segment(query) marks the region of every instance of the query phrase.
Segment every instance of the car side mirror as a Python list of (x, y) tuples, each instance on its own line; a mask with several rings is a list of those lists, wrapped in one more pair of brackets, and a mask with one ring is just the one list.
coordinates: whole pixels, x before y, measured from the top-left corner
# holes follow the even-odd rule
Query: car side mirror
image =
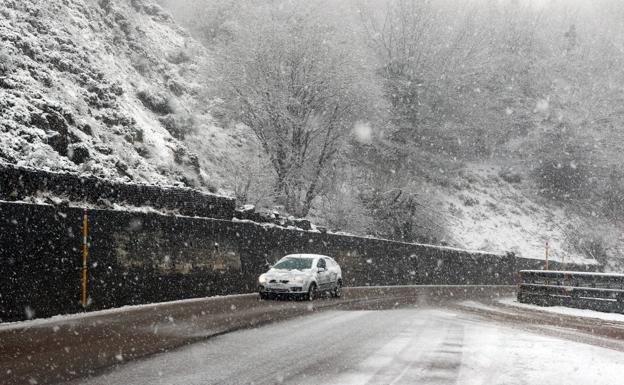
[(318, 271), (319, 273), (322, 272), (326, 271), (326, 268), (322, 267), (318, 267)]

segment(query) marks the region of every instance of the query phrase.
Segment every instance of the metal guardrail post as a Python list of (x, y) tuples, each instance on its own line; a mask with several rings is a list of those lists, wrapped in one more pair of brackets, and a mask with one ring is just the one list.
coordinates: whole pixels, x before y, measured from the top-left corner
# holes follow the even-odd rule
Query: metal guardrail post
[(85, 310), (87, 306), (87, 271), (88, 267), (87, 263), (88, 253), (88, 245), (87, 241), (88, 233), (88, 218), (87, 209), (84, 209), (83, 218), (83, 236), (82, 259), (82, 306)]

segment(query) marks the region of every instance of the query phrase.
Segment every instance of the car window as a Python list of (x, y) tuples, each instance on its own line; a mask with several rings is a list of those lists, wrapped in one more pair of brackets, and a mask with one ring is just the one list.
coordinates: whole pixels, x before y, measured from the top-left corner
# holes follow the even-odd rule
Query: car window
[(321, 259), (323, 258), (319, 259), (318, 264), (317, 262), (317, 267), (322, 268), (326, 268), (326, 264), (325, 259)]
[(276, 269), (288, 270), (292, 270), (297, 269), (297, 270), (308, 269), (312, 267), (313, 258), (287, 258), (280, 261), (272, 267)]

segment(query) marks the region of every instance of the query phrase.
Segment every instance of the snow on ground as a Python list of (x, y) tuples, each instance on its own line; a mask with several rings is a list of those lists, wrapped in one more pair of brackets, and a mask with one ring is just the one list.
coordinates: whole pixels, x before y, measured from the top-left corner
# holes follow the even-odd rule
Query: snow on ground
[(13, 329), (54, 327), (59, 324), (67, 324), (90, 318), (150, 309), (156, 310), (160, 307), (181, 304), (189, 304), (199, 302), (249, 296), (255, 294), (236, 294), (232, 295), (194, 298), (164, 302), (138, 305), (128, 305), (109, 309), (71, 314), (56, 315), (48, 318), (40, 318), (32, 320), (0, 323), (0, 331), (4, 331)]
[(460, 303), (461, 305), (473, 308), (485, 310), (490, 311), (507, 314), (514, 314), (514, 313), (502, 310), (500, 307), (496, 307), (487, 305), (481, 302), (474, 301), (468, 300), (469, 301), (464, 301)]
[(234, 332), (183, 348), (119, 366), (105, 374), (74, 382), (78, 384), (188, 384), (296, 384), (301, 385), (326, 383), (347, 385), (370, 384), (459, 384), (518, 385), (522, 384), (561, 385), (590, 384), (613, 385), (619, 383), (624, 366), (624, 353), (596, 346), (544, 336), (486, 322), (476, 316), (460, 313), (430, 309), (403, 309), (388, 311), (328, 311), (252, 329)]
[(502, 252), (511, 251), (520, 257), (539, 259), (544, 259), (544, 241), (549, 240), (549, 253), (551, 261), (590, 264), (597, 263), (593, 258), (589, 258), (571, 247), (569, 241), (575, 237), (578, 228), (586, 222), (579, 216), (538, 197), (536, 192), (521, 184), (507, 182), (499, 176), (502, 167), (496, 165), (474, 164), (467, 166), (463, 176), (458, 177), (447, 187), (433, 186), (437, 190), (437, 208), (446, 216), (448, 230), (455, 245), (464, 248)]
[[(592, 318), (607, 321), (624, 322), (624, 314), (602, 312), (585, 309), (581, 309), (558, 306), (540, 306), (518, 302), (514, 297), (511, 297), (498, 300), (502, 305), (513, 306), (519, 308), (542, 311), (564, 315), (578, 317)], [(496, 311), (500, 311), (500, 308), (492, 308)]]
[(472, 325), (470, 332), (465, 334), (462, 367), (457, 383), (466, 385), (479, 384), (545, 384), (602, 384), (606, 385), (620, 383), (621, 374), (624, 369), (624, 353), (608, 349), (525, 332), (486, 324)]

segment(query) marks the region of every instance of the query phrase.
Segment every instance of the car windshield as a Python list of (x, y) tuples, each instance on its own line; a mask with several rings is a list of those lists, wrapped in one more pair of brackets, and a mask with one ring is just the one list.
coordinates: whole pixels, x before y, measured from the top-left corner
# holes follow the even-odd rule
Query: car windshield
[(298, 270), (309, 269), (311, 268), (313, 259), (311, 258), (288, 258), (279, 262), (273, 266), (274, 269), (289, 270)]

